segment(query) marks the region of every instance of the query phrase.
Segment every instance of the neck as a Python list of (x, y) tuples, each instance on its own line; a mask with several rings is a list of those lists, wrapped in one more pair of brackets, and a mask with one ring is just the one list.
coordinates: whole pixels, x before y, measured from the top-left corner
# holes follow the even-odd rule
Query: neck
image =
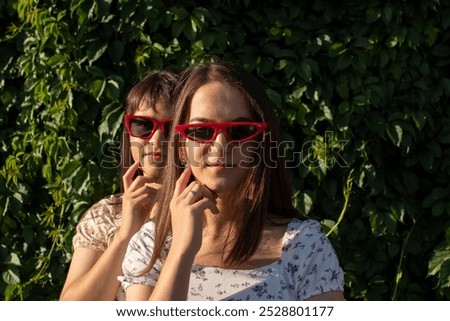
[(145, 183), (148, 186), (152, 188), (160, 190), (159, 189), (161, 188), (161, 184), (159, 180), (157, 181), (149, 181)]
[(223, 237), (225, 231), (231, 230), (231, 231), (235, 230), (233, 226), (237, 223), (235, 220), (235, 213), (238, 208), (230, 202), (228, 198), (223, 198), (220, 194), (216, 199), (216, 204), (219, 210), (219, 214), (215, 214), (208, 210), (204, 211), (205, 223), (204, 232), (209, 235), (215, 238)]
[[(154, 172), (148, 173), (144, 172), (143, 175), (144, 176), (147, 183), (148, 184), (153, 184), (150, 186), (154, 187), (161, 186), (161, 175), (158, 175)], [(154, 185), (156, 186), (153, 186)]]

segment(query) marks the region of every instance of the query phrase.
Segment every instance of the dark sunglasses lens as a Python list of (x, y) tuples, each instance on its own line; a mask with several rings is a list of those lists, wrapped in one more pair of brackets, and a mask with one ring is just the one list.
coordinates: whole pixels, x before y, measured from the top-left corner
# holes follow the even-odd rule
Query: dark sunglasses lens
[(236, 125), (238, 126), (233, 126), (228, 128), (227, 131), (228, 136), (234, 140), (238, 140), (237, 141), (245, 139), (252, 136), (253, 135), (258, 132), (258, 128), (257, 126), (245, 125)]
[(154, 124), (152, 121), (145, 119), (135, 118), (130, 120), (130, 131), (132, 135), (138, 137), (142, 137), (149, 136), (153, 130), (154, 128)]
[(185, 129), (185, 133), (190, 139), (195, 140), (209, 141), (214, 135), (214, 129), (210, 127), (193, 127)]

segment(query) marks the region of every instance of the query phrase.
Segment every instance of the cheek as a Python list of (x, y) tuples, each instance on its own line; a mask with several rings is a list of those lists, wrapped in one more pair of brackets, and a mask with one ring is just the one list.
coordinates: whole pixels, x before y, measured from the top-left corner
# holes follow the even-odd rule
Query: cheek
[(244, 144), (239, 147), (234, 149), (233, 152), (233, 158), (238, 161), (239, 164), (243, 167), (253, 167), (259, 165), (262, 160), (260, 153), (260, 149), (258, 145), (254, 143), (246, 143), (248, 144)]
[(201, 145), (196, 143), (188, 142), (185, 147), (184, 150), (184, 154), (186, 159), (187, 159), (191, 166), (195, 167), (199, 167), (202, 163), (202, 161), (207, 154), (208, 153), (208, 149), (209, 148), (205, 147), (205, 144)]
[(203, 183), (205, 183), (205, 180), (207, 180), (203, 174), (202, 176), (202, 170), (197, 166), (191, 164), (190, 167), (192, 171), (192, 176), (196, 178), (195, 179), (202, 182)]
[(139, 160), (140, 155), (142, 154), (141, 151), (143, 150), (143, 146), (142, 142), (138, 139), (131, 137), (130, 140), (130, 148), (134, 161)]

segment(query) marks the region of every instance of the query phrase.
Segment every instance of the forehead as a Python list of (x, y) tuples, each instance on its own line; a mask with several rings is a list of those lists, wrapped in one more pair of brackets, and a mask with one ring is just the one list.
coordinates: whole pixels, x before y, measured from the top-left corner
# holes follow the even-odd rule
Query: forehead
[(149, 107), (147, 103), (143, 101), (142, 101), (139, 106), (138, 110), (134, 113), (134, 115), (141, 116), (145, 116), (154, 118), (159, 119), (171, 118), (172, 116), (168, 108), (159, 102), (153, 107)]
[(190, 120), (195, 119), (202, 119), (214, 121), (229, 121), (240, 118), (254, 119), (253, 114), (247, 100), (242, 92), (236, 88), (229, 85), (216, 82), (211, 82), (200, 87), (195, 93), (192, 98), (190, 109)]

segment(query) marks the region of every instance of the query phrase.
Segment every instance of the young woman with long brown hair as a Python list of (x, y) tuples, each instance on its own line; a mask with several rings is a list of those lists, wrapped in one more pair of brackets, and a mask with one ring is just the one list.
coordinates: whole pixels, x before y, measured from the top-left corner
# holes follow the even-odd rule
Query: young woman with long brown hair
[(77, 225), (73, 241), (74, 251), (67, 278), (60, 297), (61, 300), (124, 300), (124, 293), (116, 277), (121, 274), (121, 265), (129, 240), (140, 228), (147, 218), (148, 212), (154, 204), (157, 191), (161, 186), (161, 177), (167, 161), (167, 142), (171, 124), (174, 92), (178, 80), (176, 74), (167, 69), (150, 73), (134, 85), (127, 95), (125, 107), (125, 122), (121, 145), (122, 193), (112, 195), (97, 202), (86, 212)]
[(130, 242), (123, 264), (124, 275), (120, 278), (125, 289), (127, 300), (303, 300), (309, 299), (326, 300), (343, 300), (343, 273), (333, 248), (315, 220), (304, 220), (292, 205), (290, 186), (285, 170), (284, 160), (278, 152), (280, 137), (272, 105), (260, 83), (249, 73), (235, 64), (220, 61), (188, 68), (181, 75), (181, 86), (175, 109), (174, 122), (176, 134), (171, 137), (167, 170), (164, 174), (164, 184), (153, 212), (156, 221), (146, 223)]

